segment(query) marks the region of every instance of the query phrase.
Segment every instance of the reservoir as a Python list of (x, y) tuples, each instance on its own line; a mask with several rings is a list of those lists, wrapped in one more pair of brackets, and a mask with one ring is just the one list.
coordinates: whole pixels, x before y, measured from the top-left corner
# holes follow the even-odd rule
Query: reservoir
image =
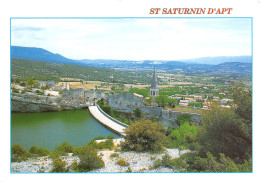
[(91, 140), (98, 136), (102, 136), (106, 138), (108, 134), (109, 135), (113, 134), (117, 138), (121, 137), (106, 128), (93, 118), (87, 109), (84, 110), (75, 110), (56, 112), (27, 113), (11, 113), (11, 145), (15, 144), (19, 144), (28, 150), (32, 145), (40, 147), (44, 147), (54, 151), (55, 147), (65, 141), (69, 142), (71, 144), (75, 147), (82, 146), (86, 144)]

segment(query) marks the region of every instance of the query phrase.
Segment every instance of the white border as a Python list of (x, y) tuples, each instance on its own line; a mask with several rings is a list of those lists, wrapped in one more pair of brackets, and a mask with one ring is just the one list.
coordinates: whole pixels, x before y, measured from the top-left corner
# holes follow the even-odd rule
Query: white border
[[(259, 87), (258, 83), (259, 73), (259, 64), (260, 60), (259, 53), (259, 45), (260, 19), (259, 15), (260, 9), (260, 0), (236, 0), (226, 1), (222, 0), (212, 1), (207, 0), (199, 1), (186, 0), (180, 1), (165, 0), (157, 1), (153, 0), (149, 1), (119, 0), (98, 0), (94, 1), (80, 0), (69, 1), (63, 0), (46, 0), (42, 1), (28, 0), (12, 0), (1, 2), (1, 17), (1, 28), (0, 39), (1, 45), (0, 49), (1, 57), (1, 64), (0, 69), (2, 81), (1, 84), (1, 110), (0, 133), (1, 142), (0, 157), (0, 182), (11, 181), (64, 181), (72, 181), (76, 180), (89, 181), (128, 181), (132, 180), (145, 181), (202, 181), (253, 181), (259, 181), (260, 177), (259, 162), (259, 136), (259, 118), (257, 113), (259, 100)], [(203, 174), (185, 173), (176, 173), (151, 174), (147, 173), (141, 174), (120, 174), (116, 173), (108, 174), (21, 174), (10, 174), (10, 107), (9, 89), (10, 61), (10, 17), (156, 17), (170, 17), (179, 15), (149, 15), (150, 8), (158, 8), (178, 8), (183, 7), (188, 8), (229, 7), (233, 8), (231, 15), (219, 15), (222, 17), (253, 17), (254, 31), (253, 71), (254, 75), (253, 86), (253, 107), (254, 111), (253, 122), (253, 139), (254, 143), (253, 148), (254, 153), (253, 158), (254, 167), (252, 173), (215, 173)], [(187, 15), (184, 17), (196, 17), (196, 15)], [(216, 15), (211, 15), (208, 17), (216, 17)], [(202, 18), (208, 15), (200, 15)]]

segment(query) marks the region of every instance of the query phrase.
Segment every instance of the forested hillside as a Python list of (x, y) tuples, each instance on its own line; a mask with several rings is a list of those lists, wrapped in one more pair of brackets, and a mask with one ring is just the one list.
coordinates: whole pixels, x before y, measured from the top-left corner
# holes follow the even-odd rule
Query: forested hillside
[(111, 82), (124, 83), (149, 83), (150, 79), (147, 75), (147, 73), (135, 72), (131, 72), (119, 71), (111, 69), (96, 68), (87, 66), (79, 65), (65, 64), (31, 60), (19, 59), (11, 59), (11, 73), (12, 77), (22, 78), (20, 79), (25, 80), (29, 78), (34, 78), (37, 80), (52, 80), (59, 81), (59, 78), (67, 77), (72, 78), (76, 78), (84, 80)]

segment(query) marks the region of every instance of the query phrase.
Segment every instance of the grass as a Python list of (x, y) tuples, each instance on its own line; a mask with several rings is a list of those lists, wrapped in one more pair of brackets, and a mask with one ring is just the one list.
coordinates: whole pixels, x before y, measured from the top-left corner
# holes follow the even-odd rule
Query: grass
[(165, 108), (170, 110), (184, 112), (194, 113), (203, 114), (203, 112), (208, 111), (206, 110), (198, 109), (190, 107), (175, 106), (177, 107), (173, 108), (169, 108), (167, 107)]

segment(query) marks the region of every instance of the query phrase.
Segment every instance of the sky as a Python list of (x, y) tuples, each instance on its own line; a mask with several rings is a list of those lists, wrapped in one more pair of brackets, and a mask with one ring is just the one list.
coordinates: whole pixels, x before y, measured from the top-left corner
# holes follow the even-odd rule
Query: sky
[(11, 19), (11, 45), (16, 46), (43, 48), (51, 52), (60, 54), (71, 59), (104, 59), (127, 60), (178, 60), (204, 57), (227, 56), (240, 56), (251, 55), (251, 18), (90, 18), (88, 19)]

